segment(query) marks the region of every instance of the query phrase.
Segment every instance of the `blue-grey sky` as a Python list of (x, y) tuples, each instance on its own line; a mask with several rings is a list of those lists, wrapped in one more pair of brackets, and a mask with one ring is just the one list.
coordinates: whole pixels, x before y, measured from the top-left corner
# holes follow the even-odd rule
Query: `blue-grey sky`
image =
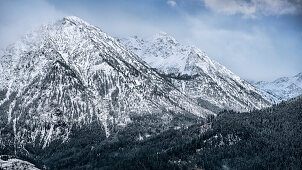
[(173, 36), (182, 43), (190, 45), (195, 45), (208, 54), (213, 59), (224, 65), (238, 75), (245, 79), (254, 80), (272, 80), (279, 77), (294, 75), (302, 71), (302, 0), (90, 0), (90, 1), (78, 0), (0, 0), (0, 48), (5, 48), (8, 44), (12, 43), (25, 33), (40, 26), (63, 17), (72, 15), (77, 16), (98, 27), (109, 34), (115, 37), (125, 37), (136, 35), (146, 38), (160, 31), (164, 31)]

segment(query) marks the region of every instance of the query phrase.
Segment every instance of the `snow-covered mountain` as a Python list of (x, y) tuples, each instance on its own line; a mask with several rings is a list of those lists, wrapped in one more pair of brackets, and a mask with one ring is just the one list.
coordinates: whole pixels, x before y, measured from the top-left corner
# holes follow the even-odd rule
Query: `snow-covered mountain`
[(109, 137), (119, 129), (138, 120), (152, 116), (155, 120), (144, 120), (152, 124), (158, 129), (147, 132), (151, 135), (173, 126), (184, 126), (187, 122), (179, 120), (181, 117), (194, 120), (203, 119), (214, 112), (199, 106), (196, 102), (182, 93), (163, 77), (144, 63), (135, 55), (113, 38), (95, 27), (76, 17), (67, 17), (52, 24), (47, 25), (38, 30), (28, 34), (19, 41), (9, 47), (1, 53), (0, 60), (0, 129), (1, 133), (0, 142), (0, 147), (13, 146), (15, 150), (20, 149), (27, 153), (28, 151), (22, 147), (29, 143), (45, 148), (53, 141), (58, 140), (63, 142), (67, 141), (74, 129), (80, 129), (86, 127), (93, 127), (88, 129), (94, 133), (98, 133), (98, 139)]
[(226, 68), (218, 63), (210, 59), (206, 54), (196, 47), (192, 46), (184, 46), (168, 34), (162, 32), (149, 39), (143, 39), (136, 36), (133, 37), (120, 39), (121, 42), (154, 68), (162, 74), (169, 78), (176, 87), (189, 96), (199, 101), (199, 104), (212, 110), (231, 109), (238, 111), (246, 111), (254, 109), (258, 109), (269, 106), (270, 102), (259, 92), (255, 88), (245, 81), (241, 79)]
[(39, 169), (35, 167), (36, 166), (26, 161), (21, 160), (8, 155), (0, 155), (0, 169), (3, 170), (39, 170)]
[(258, 82), (252, 82), (253, 85), (257, 88), (273, 103), (280, 103), (281, 101), (285, 101), (291, 98), (298, 96), (302, 94), (302, 73), (300, 73), (296, 75), (291, 77), (282, 77), (275, 80), (271, 82), (260, 81)]

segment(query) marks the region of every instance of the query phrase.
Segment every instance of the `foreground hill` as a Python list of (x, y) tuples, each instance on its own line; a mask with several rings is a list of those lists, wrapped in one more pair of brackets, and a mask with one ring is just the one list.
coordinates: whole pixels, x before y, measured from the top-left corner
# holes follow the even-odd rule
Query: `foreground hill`
[[(145, 169), (189, 169), (193, 168), (208, 169), (296, 169), (302, 169), (302, 96), (300, 96), (266, 109), (243, 113), (239, 113), (230, 111), (225, 111), (221, 113), (211, 122), (198, 127), (192, 126), (180, 132), (174, 132), (170, 139), (176, 139), (181, 142), (177, 142), (174, 146), (164, 149), (160, 152), (146, 154), (142, 153), (140, 156), (120, 164), (117, 169), (122, 168), (131, 169), (141, 169), (149, 167)], [(189, 140), (180, 137), (182, 136), (186, 137), (186, 133), (193, 137)]]

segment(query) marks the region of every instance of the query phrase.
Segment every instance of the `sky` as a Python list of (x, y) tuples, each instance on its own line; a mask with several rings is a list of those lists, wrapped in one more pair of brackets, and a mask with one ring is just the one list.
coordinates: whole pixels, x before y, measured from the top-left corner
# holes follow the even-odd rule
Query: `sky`
[(181, 43), (187, 45), (195, 45), (203, 51), (207, 53), (209, 57), (225, 66), (244, 79), (257, 81), (261, 80), (270, 81), (283, 76), (292, 76), (302, 71), (302, 0), (90, 0), (86, 1), (82, 0), (0, 0), (0, 48), (4, 48), (15, 41), (26, 33), (38, 28), (40, 26), (54, 21), (60, 19), (65, 16), (76, 16), (85, 20), (91, 24), (100, 28), (105, 32), (114, 37), (127, 37), (135, 35), (139, 36), (143, 38), (147, 38), (161, 31), (165, 32), (176, 38)]

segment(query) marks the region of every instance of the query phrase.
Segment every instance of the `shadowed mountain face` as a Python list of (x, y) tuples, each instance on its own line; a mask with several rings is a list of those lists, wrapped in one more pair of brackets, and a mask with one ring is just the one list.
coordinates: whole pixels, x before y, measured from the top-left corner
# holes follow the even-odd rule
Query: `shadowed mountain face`
[(238, 111), (247, 111), (255, 109), (259, 109), (270, 105), (270, 102), (250, 84), (241, 79), (226, 68), (218, 63), (212, 60), (203, 52), (199, 49), (193, 46), (185, 46), (181, 44), (172, 37), (165, 33), (160, 33), (146, 40), (137, 37), (137, 36), (119, 40), (129, 49), (130, 49), (145, 61), (162, 74), (170, 78), (171, 82), (180, 90), (192, 98), (198, 101), (200, 105), (209, 109), (216, 111), (220, 111), (224, 109), (230, 109)]

